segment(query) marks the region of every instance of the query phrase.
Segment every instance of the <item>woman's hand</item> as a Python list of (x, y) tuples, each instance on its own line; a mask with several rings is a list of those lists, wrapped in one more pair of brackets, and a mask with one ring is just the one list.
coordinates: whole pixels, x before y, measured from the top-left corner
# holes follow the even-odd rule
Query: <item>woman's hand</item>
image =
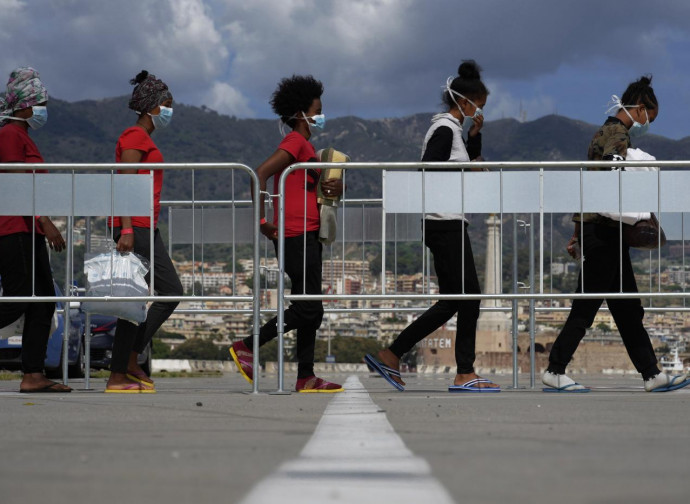
[(321, 181), (321, 189), (324, 196), (331, 198), (335, 198), (341, 196), (343, 192), (343, 183), (341, 179), (329, 179)]
[(51, 249), (55, 250), (56, 252), (60, 252), (65, 249), (65, 243), (64, 239), (59, 231), (48, 217), (42, 216), (38, 220), (41, 227), (45, 235), (49, 245)]
[(480, 115), (476, 117), (473, 117), (473, 125), (470, 129), (468, 133), (469, 136), (475, 136), (479, 133), (483, 126), (484, 119), (484, 115)]
[(579, 238), (577, 235), (573, 235), (570, 239), (567, 245), (567, 251), (570, 256), (578, 261), (580, 258), (580, 253)]
[(121, 234), (119, 239), (117, 243), (116, 250), (121, 253), (125, 253), (133, 251), (134, 245), (134, 235), (130, 233), (131, 234)]
[(271, 240), (276, 240), (278, 237), (278, 228), (273, 224), (269, 222), (266, 222), (260, 226), (260, 230), (262, 234)]

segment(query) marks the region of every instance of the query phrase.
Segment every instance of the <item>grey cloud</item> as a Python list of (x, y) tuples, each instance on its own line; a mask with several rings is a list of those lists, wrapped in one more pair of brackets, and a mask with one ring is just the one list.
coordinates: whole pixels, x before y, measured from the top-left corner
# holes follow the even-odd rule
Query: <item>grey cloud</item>
[[(100, 2), (87, 0), (57, 0), (46, 2), (39, 16), (31, 15), (27, 1), (23, 15), (2, 15), (0, 36), (23, 42), (0, 54), (0, 66), (6, 73), (19, 64), (31, 64), (40, 70), (53, 96), (71, 99), (96, 98), (129, 93), (128, 79), (145, 67), (169, 82), (178, 101), (200, 105), (207, 99), (222, 112), (264, 116), (271, 116), (267, 101), (279, 78), (294, 73), (312, 73), (326, 84), (325, 102), (329, 115), (353, 114), (376, 117), (434, 110), (440, 102), (441, 84), (455, 71), (461, 59), (474, 58), (485, 68), (485, 77), (500, 83), (533, 82), (568, 65), (588, 73), (595, 62), (629, 68), (633, 75), (652, 65), (674, 66), (665, 46), (673, 36), (687, 39), (690, 25), (690, 4), (685, 0), (670, 0), (654, 3), (638, 0), (595, 1), (511, 0), (474, 1), (460, 0), (167, 0)], [(0, 0), (0, 5), (16, 5), (21, 0)], [(548, 104), (548, 97), (534, 98)]]

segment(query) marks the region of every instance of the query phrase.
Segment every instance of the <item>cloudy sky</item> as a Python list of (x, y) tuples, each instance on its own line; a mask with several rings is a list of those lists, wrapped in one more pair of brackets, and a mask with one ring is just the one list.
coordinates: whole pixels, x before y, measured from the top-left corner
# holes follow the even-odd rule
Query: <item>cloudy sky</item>
[(601, 123), (611, 94), (622, 94), (629, 82), (650, 72), (660, 105), (660, 115), (650, 131), (674, 138), (690, 137), (690, 1), (686, 0), (301, 0), (0, 0), (0, 73), (6, 75), (16, 66), (31, 65), (38, 69), (52, 96), (72, 101), (130, 94), (128, 80), (144, 67), (168, 83), (177, 101), (193, 105), (205, 105), (223, 113), (242, 117), (273, 118), (267, 101), (281, 76), (311, 73), (325, 84), (324, 111), (328, 117), (352, 115), (369, 118), (395, 117), (440, 110), (441, 86), (449, 75), (454, 75), (461, 60), (474, 57), (484, 69), (483, 77), (491, 92), (485, 111), (487, 119), (518, 116), (521, 104), (530, 120), (552, 112), (593, 123)]

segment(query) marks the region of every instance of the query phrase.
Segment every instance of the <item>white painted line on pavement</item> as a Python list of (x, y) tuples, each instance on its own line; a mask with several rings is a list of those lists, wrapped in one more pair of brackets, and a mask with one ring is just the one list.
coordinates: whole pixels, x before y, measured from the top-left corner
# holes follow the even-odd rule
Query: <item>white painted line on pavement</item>
[(275, 472), (262, 481), (247, 495), (241, 504), (264, 504), (272, 502), (283, 504), (303, 504), (337, 502), (364, 504), (380, 504), (386, 502), (401, 504), (417, 504), (421, 502), (432, 502), (436, 504), (451, 504), (455, 502), (445, 488), (432, 476), (429, 464), (409, 450), (388, 421), (384, 412), (371, 400), (367, 391), (356, 376), (350, 376), (344, 384), (345, 392), (336, 395), (329, 403), (313, 435), (297, 459), (285, 463)]

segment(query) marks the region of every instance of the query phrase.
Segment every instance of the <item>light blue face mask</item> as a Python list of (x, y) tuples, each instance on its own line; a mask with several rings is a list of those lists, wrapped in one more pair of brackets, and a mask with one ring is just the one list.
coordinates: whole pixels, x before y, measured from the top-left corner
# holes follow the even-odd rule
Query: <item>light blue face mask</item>
[(32, 106), (33, 115), (25, 120), (32, 129), (38, 129), (45, 125), (47, 121), (48, 117), (47, 106)]
[(647, 111), (645, 107), (646, 123), (642, 124), (634, 120), (627, 109), (630, 108), (636, 108), (641, 105), (624, 105), (621, 100), (617, 95), (612, 95), (609, 104), (613, 104), (606, 111), (607, 115), (622, 109), (631, 120), (633, 122), (628, 132), (631, 137), (638, 137), (646, 134), (649, 130), (650, 123)]
[[(450, 85), (452, 81), (452, 77), (448, 77), (446, 85), (446, 89), (450, 96), (452, 100), (458, 108), (463, 117), (462, 129), (466, 131), (472, 127), (475, 118), (483, 115), (483, 110), (471, 100), (463, 95), (451, 89)], [(466, 100), (475, 107), (475, 111), (472, 116), (468, 116), (464, 114), (458, 102), (456, 101), (455, 96)]]
[(4, 120), (10, 120), (21, 121), (25, 122), (33, 129), (38, 129), (45, 125), (47, 121), (48, 117), (47, 106), (32, 106), (32, 117), (26, 119), (12, 116), (4, 115), (0, 115), (0, 123)]
[[(303, 112), (303, 116), (307, 122), (310, 127), (314, 127), (320, 130), (324, 130), (326, 120), (324, 114), (320, 114), (308, 117)], [(309, 122), (309, 119), (313, 119), (314, 123)]]
[(153, 124), (156, 129), (163, 128), (167, 127), (170, 123), (172, 119), (173, 113), (173, 108), (160, 105), (160, 110), (159, 115), (147, 114), (151, 116)]
[(623, 109), (633, 122), (632, 126), (629, 129), (629, 135), (632, 137), (638, 137), (646, 134), (649, 130), (650, 123), (647, 111), (645, 108), (646, 121), (643, 125), (633, 119), (628, 111), (625, 108)]

